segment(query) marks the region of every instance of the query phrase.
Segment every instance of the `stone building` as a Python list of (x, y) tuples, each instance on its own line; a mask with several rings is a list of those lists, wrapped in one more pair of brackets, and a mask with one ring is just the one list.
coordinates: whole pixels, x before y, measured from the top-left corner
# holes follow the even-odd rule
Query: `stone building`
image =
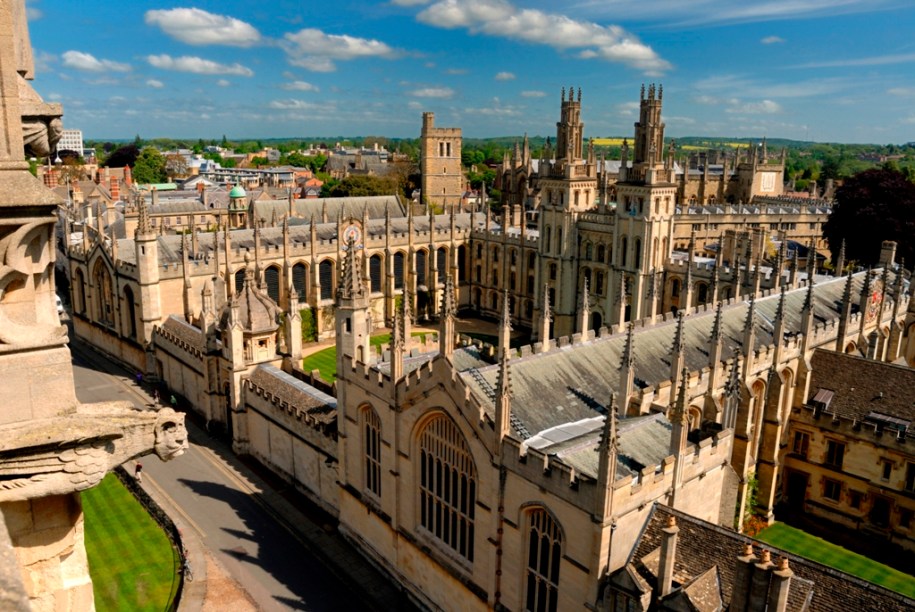
[(915, 415), (915, 370), (909, 367), (885, 363), (850, 354), (816, 350), (811, 360), (813, 374), (807, 400), (793, 408), (787, 446), (782, 451), (786, 501), (797, 509), (861, 531), (873, 538), (883, 538), (910, 550), (915, 550), (915, 451), (911, 448), (915, 432), (911, 429)]
[[(134, 239), (102, 240), (69, 249), (74, 329), (92, 344), (162, 380), (185, 397), (205, 418), (227, 430), (237, 451), (256, 457), (336, 517), (343, 533), (423, 604), (442, 608), (460, 600), (469, 609), (616, 609), (616, 572), (649, 565), (644, 532), (663, 511), (728, 528), (754, 512), (771, 521), (776, 502), (786, 495), (784, 447), (794, 412), (811, 394), (815, 349), (857, 353), (879, 362), (915, 358), (915, 316), (904, 271), (887, 245), (881, 269), (838, 277), (819, 275), (812, 249), (805, 266), (781, 248), (770, 254), (763, 227), (728, 228), (715, 257), (699, 255), (698, 235), (691, 227), (686, 252), (674, 250), (678, 212), (676, 169), (670, 154), (662, 160), (661, 91), (650, 88), (642, 98), (630, 164), (628, 146), (615, 187), (617, 202), (606, 202), (593, 151), (581, 156), (580, 96), (564, 96), (556, 143), (565, 153), (539, 165), (537, 210), (511, 200), (498, 220), (488, 211), (414, 215), (412, 207), (360, 198), (320, 202), (270, 202), (248, 209), (249, 228), (171, 237), (151, 231), (146, 200), (137, 201), (138, 227)], [(319, 336), (336, 339), (338, 364), (335, 397), (300, 371), (302, 315), (313, 317)], [(501, 321), (495, 363), (474, 347), (457, 347), (454, 324), (459, 307), (495, 314)], [(829, 593), (799, 580), (793, 596), (774, 586), (753, 596), (791, 610), (798, 592), (811, 597), (809, 609), (829, 609)], [(418, 318), (438, 320), (438, 351), (410, 347), (410, 325)], [(536, 340), (530, 347), (508, 348), (511, 325), (532, 326)], [(374, 328), (392, 328), (391, 346), (380, 360), (368, 345)], [(713, 571), (696, 584), (677, 578), (687, 599), (716, 579)], [(644, 576), (635, 598), (650, 606), (654, 585)], [(753, 559), (762, 565), (757, 582), (777, 576), (767, 561)], [(722, 602), (731, 601), (735, 587), (721, 587)], [(754, 508), (748, 482), (760, 481)]]
[(435, 127), (433, 112), (423, 112), (420, 144), (421, 197), (424, 204), (438, 208), (454, 206), (460, 204), (465, 185), (461, 157), (462, 132), (460, 128), (449, 128)]

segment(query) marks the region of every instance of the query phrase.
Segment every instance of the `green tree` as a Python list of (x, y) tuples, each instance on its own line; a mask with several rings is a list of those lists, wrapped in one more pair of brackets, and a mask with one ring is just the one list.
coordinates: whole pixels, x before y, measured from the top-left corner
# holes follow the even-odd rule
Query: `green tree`
[(140, 153), (136, 160), (135, 166), (132, 171), (133, 179), (139, 183), (161, 183), (167, 180), (166, 160), (162, 153), (152, 147), (146, 147)]
[(876, 264), (879, 260), (882, 240), (893, 240), (897, 242), (897, 255), (909, 261), (915, 261), (915, 185), (901, 172), (891, 169), (869, 169), (850, 178), (836, 191), (836, 202), (824, 227), (824, 235), (833, 254), (837, 254), (843, 240), (846, 244), (846, 258), (865, 264)]
[(390, 195), (396, 194), (398, 189), (397, 181), (391, 177), (383, 177), (367, 175), (353, 175), (345, 178), (330, 190), (330, 197), (363, 196)]

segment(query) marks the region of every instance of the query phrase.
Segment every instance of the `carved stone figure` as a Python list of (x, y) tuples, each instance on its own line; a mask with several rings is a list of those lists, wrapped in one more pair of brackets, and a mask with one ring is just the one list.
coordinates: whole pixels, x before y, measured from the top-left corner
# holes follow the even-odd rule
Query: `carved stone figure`
[(164, 462), (182, 454), (188, 446), (183, 414), (166, 407), (158, 411), (140, 411), (125, 401), (79, 406), (76, 413), (58, 417), (20, 422), (0, 426), (0, 502), (18, 501), (81, 491), (98, 484), (108, 471), (134, 458), (155, 452)]

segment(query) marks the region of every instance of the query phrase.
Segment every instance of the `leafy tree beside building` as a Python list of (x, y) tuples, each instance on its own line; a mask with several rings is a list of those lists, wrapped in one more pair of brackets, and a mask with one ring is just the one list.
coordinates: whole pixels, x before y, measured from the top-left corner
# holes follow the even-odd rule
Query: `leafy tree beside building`
[(145, 147), (141, 151), (132, 170), (133, 179), (138, 183), (161, 183), (167, 181), (167, 160), (158, 150), (152, 147)]
[(846, 242), (846, 259), (864, 265), (876, 264), (879, 260), (883, 240), (897, 241), (897, 260), (900, 256), (910, 263), (915, 262), (915, 186), (903, 172), (890, 168), (880, 168), (863, 171), (846, 180), (836, 193), (836, 202), (824, 228), (824, 235), (835, 258), (838, 254), (842, 241)]

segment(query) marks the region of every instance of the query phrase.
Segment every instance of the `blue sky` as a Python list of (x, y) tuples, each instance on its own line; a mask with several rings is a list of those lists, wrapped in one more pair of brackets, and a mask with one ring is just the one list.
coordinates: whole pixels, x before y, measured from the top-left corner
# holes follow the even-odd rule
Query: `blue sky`
[(393, 0), (382, 2), (269, 0), (261, 2), (225, 0), (178, 4), (132, 0), (80, 2), (69, 0), (28, 0), (30, 27), (37, 67), (36, 88), (47, 100), (64, 102), (64, 126), (83, 129), (86, 138), (182, 137), (222, 138), (382, 135), (396, 137), (418, 137), (422, 110), (436, 112), (436, 125), (460, 127), (468, 137), (555, 134), (561, 87), (581, 87), (586, 137), (631, 135), (641, 83), (656, 82), (664, 85), (664, 114), (668, 135), (761, 136), (844, 142), (902, 143), (915, 140), (915, 5), (909, 0), (572, 0), (567, 2), (504, 0)]

